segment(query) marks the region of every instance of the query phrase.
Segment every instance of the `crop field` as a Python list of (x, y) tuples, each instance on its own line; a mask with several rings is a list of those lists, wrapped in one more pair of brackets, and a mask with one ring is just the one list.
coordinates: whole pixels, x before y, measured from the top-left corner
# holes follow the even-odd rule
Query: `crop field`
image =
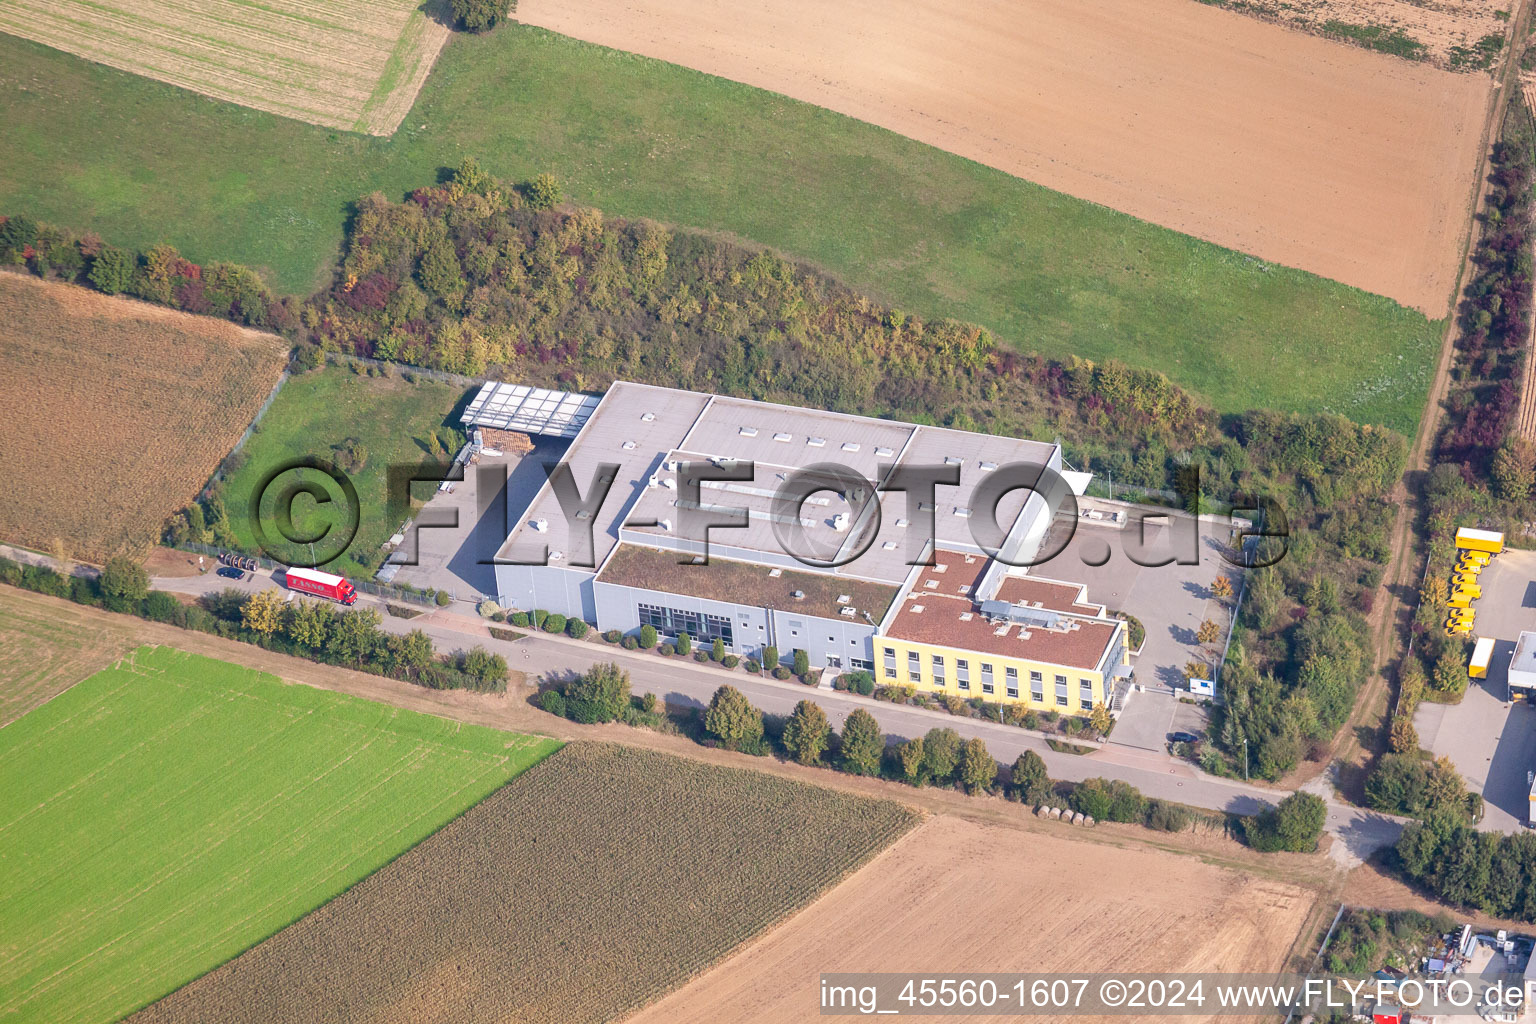
[[(1053, 356), (1115, 357), (1161, 370), (1223, 412), (1259, 407), (1336, 412), (1412, 435), (1424, 405), (1442, 325), (1383, 297), (1247, 256), (1045, 188), (867, 123), (759, 89), (520, 25), (511, 25), (483, 37), (456, 36), (445, 49), (405, 128), (387, 140), (334, 133), (231, 105), (212, 103), (14, 38), (0, 35), (0, 103), (6, 111), (7, 159), (0, 162), (0, 208), (99, 233), (119, 244), (174, 243), (192, 259), (227, 258), (263, 269), (279, 289), (306, 294), (332, 274), (349, 204), (375, 190), (397, 198), (472, 153), (497, 176), (525, 180), (544, 170), (557, 175), (570, 199), (620, 215), (724, 231), (812, 262), (883, 302), (926, 317), (953, 316), (985, 324), (1008, 344)], [(1348, 63), (1375, 58), (1389, 77), (1432, 70), (1285, 31), (1281, 38), (1326, 46)], [(1206, 11), (1243, 27), (1280, 30), (1219, 11)], [(121, 132), (116, 125), (151, 125), (156, 131)]]
[(687, 980), (741, 942), (814, 898), (917, 823), (917, 815), (902, 807), (736, 768), (719, 767), (614, 745), (575, 742), (567, 746), (388, 867), (273, 938), (131, 1019), (134, 1023), (306, 1024), (313, 1021), (429, 1022), (509, 1020), (560, 1024), (611, 1021)]
[(391, 134), (408, 111), (450, 31), (440, 18), (426, 14), (419, 0), (328, 0), (318, 3), (295, 0), (195, 0), (183, 4), (165, 0), (0, 0), (0, 30), (106, 65), (209, 96), (323, 126), (381, 135)]
[(7, 414), (0, 436), (0, 538), (48, 552), (61, 540), (68, 557), (100, 561), (118, 549), (142, 549), (157, 541), (164, 519), (191, 501), (237, 440), (279, 379), (288, 345), (277, 337), (216, 320), (106, 296), (87, 290), (8, 273), (0, 277), (0, 406)]
[[(383, 559), (381, 547), (402, 523), (408, 511), (387, 508), (389, 466), (415, 466), (429, 457), (429, 435), (461, 437), (450, 417), (465, 399), (465, 389), (421, 378), (409, 384), (396, 369), (389, 377), (368, 377), (343, 366), (330, 366), (289, 379), (236, 459), (238, 468), (228, 475), (223, 494), (231, 510), (246, 510), (258, 486), (269, 473), (301, 456), (312, 455), (337, 464), (357, 488), (360, 509), (357, 535), (343, 556), (325, 568), (346, 575), (371, 576)], [(340, 509), (344, 494), (310, 470), (305, 479), (325, 485), (335, 504), (317, 506), (304, 497), (294, 503), (294, 520), (299, 533), (318, 532), (328, 525), (339, 528), (344, 522)], [(233, 531), (246, 550), (256, 550), (248, 514), (231, 514)], [(360, 443), (367, 456), (361, 465), (346, 466), (337, 448), (351, 439)], [(423, 500), (436, 489), (430, 484), (415, 484), (411, 493)], [(438, 461), (450, 461), (459, 442), (445, 442), (453, 447)], [(296, 557), (308, 553), (304, 549), (287, 552)], [(316, 558), (334, 552), (316, 550)], [(268, 536), (282, 550), (275, 533)], [(274, 491), (289, 479), (285, 474)]]
[[(1309, 890), (1206, 863), (1194, 856), (1003, 828), (942, 816), (932, 818), (805, 911), (687, 985), (629, 1020), (628, 1024), (768, 1024), (817, 1018), (817, 976), (820, 972), (947, 971), (975, 973), (1124, 972), (1279, 972), (1319, 895)], [(959, 1015), (944, 1020), (986, 1022), (998, 1017)], [(1178, 1020), (1231, 1020), (1227, 1017), (1188, 1016)], [(1028, 1020), (1059, 1021), (1073, 1018), (1038, 1016)]]
[(1372, 49), (1458, 71), (1486, 71), (1504, 44), (1514, 0), (1437, 0), (1433, 4), (1418, 0), (1199, 0), (1292, 27), (1352, 41)]
[(1046, 186), (1257, 257), (1342, 281), (1440, 318), (1449, 307), (1492, 83), (1486, 76), (1463, 76), (1405, 63), (1184, 0), (978, 0), (962, 5), (926, 0), (828, 5), (818, 0), (527, 0), (518, 7), (521, 21), (759, 86), (851, 115)]
[(71, 685), (114, 662), (132, 646), (128, 631), (94, 622), (58, 622), (51, 607), (41, 607), (33, 600), (20, 600), (0, 586), (0, 728), (8, 724)]
[(559, 745), (554, 741), (468, 726), (303, 686), (287, 685), (264, 673), (162, 647), (143, 647), (0, 730), (0, 860), (8, 880), (0, 894), (0, 1019), (70, 1024), (107, 1024), (186, 983), (285, 926), (386, 864)]

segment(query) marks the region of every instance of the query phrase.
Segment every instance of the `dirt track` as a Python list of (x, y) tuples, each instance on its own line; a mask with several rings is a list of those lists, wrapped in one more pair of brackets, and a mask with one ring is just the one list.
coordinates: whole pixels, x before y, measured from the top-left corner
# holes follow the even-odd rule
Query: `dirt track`
[(856, 117), (1052, 188), (1273, 261), (1302, 268), (1389, 297), (1439, 318), (1446, 313), (1466, 221), (1465, 200), (1493, 83), (1484, 75), (1455, 75), (1183, 0), (978, 0), (959, 6), (928, 0), (851, 0), (836, 4), (793, 0), (521, 0), (518, 20), (590, 41), (651, 56), (772, 90)]
[[(1290, 885), (1210, 866), (1185, 856), (1098, 846), (941, 816), (931, 819), (812, 906), (689, 985), (631, 1018), (629, 1024), (698, 1024), (726, 1020), (739, 1024), (781, 1024), (818, 1018), (816, 978), (822, 972), (906, 971), (1003, 972), (1100, 971), (1271, 971), (1280, 969), (1317, 894)], [(969, 1016), (944, 1020), (993, 1020), (997, 1017)]]

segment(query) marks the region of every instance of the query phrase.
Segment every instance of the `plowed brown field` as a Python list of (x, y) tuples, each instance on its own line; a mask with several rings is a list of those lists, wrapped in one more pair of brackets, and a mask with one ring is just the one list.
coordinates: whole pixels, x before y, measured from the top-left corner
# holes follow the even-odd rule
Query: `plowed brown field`
[(166, 517), (192, 500), (223, 457), (229, 452), (278, 380), (289, 348), (283, 339), (210, 318), (195, 316), (12, 273), (0, 273), (0, 407), (6, 414), (0, 429), (0, 539), (49, 552), (59, 538), (69, 556), (98, 562), (120, 548), (143, 548), (154, 542)]
[[(698, 979), (629, 1019), (629, 1024), (796, 1024), (818, 1020), (818, 977), (820, 973), (926, 971), (969, 973), (1279, 971), (1317, 896), (1314, 892), (1203, 863), (1194, 857), (1144, 848), (1127, 849), (939, 816), (926, 822), (821, 900)], [(996, 1021), (998, 1017), (947, 1016), (943, 1021)], [(1030, 1021), (1069, 1020), (1039, 1015)]]
[(1447, 313), (1492, 84), (1488, 76), (1454, 74), (1185, 0), (973, 0), (964, 4), (912, 0), (521, 0), (518, 19), (578, 38), (651, 56), (792, 96), (878, 125), (1046, 186), (1267, 260), (1299, 268), (1383, 295), (1437, 318)]
[(408, 111), (448, 35), (448, 28), (423, 12), (419, 0), (184, 0), (0, 0), (0, 29), (106, 65), (176, 85), (195, 92), (320, 125), (383, 135), (391, 134)]

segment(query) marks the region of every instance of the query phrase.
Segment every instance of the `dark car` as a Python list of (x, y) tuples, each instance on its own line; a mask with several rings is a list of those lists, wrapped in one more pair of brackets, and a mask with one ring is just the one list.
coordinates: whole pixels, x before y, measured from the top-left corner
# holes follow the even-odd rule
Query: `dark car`
[(1168, 741), (1170, 744), (1185, 743), (1194, 743), (1198, 742), (1200, 738), (1194, 734), (1182, 731), (1168, 733)]
[(238, 581), (246, 578), (247, 573), (241, 569), (229, 566), (218, 568), (216, 574), (220, 577)]

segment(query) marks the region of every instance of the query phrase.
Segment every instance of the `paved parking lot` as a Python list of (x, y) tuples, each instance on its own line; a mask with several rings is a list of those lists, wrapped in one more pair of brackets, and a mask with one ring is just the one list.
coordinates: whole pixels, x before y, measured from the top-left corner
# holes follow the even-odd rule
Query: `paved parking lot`
[(1165, 690), (1152, 689), (1128, 694), (1122, 713), (1111, 734), (1109, 742), (1129, 747), (1167, 752), (1169, 734), (1175, 732), (1187, 732), (1203, 737), (1207, 724), (1207, 711), (1200, 706), (1181, 703), (1176, 695)]
[[(467, 467), (464, 481), (452, 485), (452, 491), (437, 491), (421, 509), (400, 550), (406, 558), (413, 554), (416, 564), (402, 566), (394, 580), (419, 587), (445, 590), (464, 600), (497, 593), (492, 560), (513, 526), (547, 479), (543, 464), (557, 462), (567, 445), (563, 441), (541, 438), (533, 451), (524, 456), (483, 457), (476, 466)], [(480, 469), (484, 467), (495, 474), (486, 480), (499, 485), (482, 500), (479, 490)], [(499, 486), (505, 472), (505, 487)]]
[(1487, 678), (1470, 681), (1468, 692), (1457, 706), (1422, 703), (1414, 718), (1422, 746), (1437, 756), (1449, 756), (1473, 792), (1481, 793), (1485, 801), (1485, 826), (1505, 832), (1520, 829), (1528, 813), (1529, 772), (1536, 769), (1536, 707), (1523, 703), (1509, 704), (1506, 672), (1520, 631), (1536, 629), (1536, 552), (1509, 550), (1495, 557), (1478, 579), (1483, 595), (1475, 601), (1475, 636), (1493, 637), (1497, 642)]

